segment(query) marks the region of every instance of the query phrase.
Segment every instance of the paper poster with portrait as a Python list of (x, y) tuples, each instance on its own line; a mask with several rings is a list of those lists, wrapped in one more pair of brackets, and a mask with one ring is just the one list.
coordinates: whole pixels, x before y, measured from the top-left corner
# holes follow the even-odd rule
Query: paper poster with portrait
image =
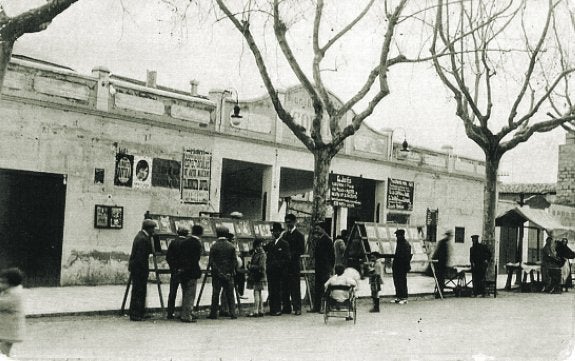
[(132, 187), (133, 179), (133, 168), (134, 156), (126, 154), (118, 153), (116, 156), (116, 160), (114, 181), (114, 185), (128, 187)]
[(109, 220), (109, 224), (110, 228), (114, 228), (119, 229), (123, 228), (124, 218), (124, 208), (120, 206), (111, 206), (109, 211), (110, 215)]
[(138, 156), (134, 156), (134, 169), (133, 184), (133, 188), (146, 189), (151, 187), (152, 181), (152, 158)]

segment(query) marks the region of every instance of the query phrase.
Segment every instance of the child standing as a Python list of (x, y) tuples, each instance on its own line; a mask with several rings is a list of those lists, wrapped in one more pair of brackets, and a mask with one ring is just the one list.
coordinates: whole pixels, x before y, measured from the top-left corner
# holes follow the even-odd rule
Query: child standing
[(373, 303), (373, 308), (368, 312), (375, 313), (380, 312), (379, 308), (380, 304), (379, 293), (383, 284), (384, 264), (384, 259), (375, 256), (369, 269), (369, 280), (371, 291), (371, 295)]
[(254, 293), (254, 308), (252, 313), (247, 317), (263, 317), (263, 312), (262, 291), (266, 285), (266, 254), (264, 251), (261, 239), (257, 238), (253, 241), (254, 252), (248, 270), (247, 289), (253, 289)]
[(25, 317), (23, 309), (22, 294), (22, 286), (23, 276), (21, 271), (15, 268), (11, 268), (0, 272), (0, 353), (9, 356), (13, 343), (22, 341), (25, 327)]

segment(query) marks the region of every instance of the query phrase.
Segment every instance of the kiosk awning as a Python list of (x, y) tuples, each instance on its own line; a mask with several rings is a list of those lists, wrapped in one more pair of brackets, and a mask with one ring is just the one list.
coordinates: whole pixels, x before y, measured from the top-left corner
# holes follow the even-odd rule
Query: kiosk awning
[(553, 232), (553, 236), (557, 238), (564, 237), (568, 234), (575, 234), (575, 230), (570, 227), (562, 225), (559, 220), (543, 210), (533, 209), (526, 207), (516, 207), (506, 212), (502, 215), (496, 218), (496, 226), (510, 226), (514, 227), (523, 225), (527, 220), (537, 227), (543, 229), (549, 233)]

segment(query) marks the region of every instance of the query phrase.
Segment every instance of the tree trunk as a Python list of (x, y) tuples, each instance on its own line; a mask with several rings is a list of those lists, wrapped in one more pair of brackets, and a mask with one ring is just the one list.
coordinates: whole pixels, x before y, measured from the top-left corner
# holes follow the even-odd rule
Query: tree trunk
[(314, 257), (313, 250), (315, 245), (313, 237), (311, 236), (314, 226), (324, 221), (326, 216), (327, 206), (328, 184), (328, 180), (332, 158), (327, 148), (321, 148), (314, 151), (314, 170), (313, 195), (310, 236), (308, 239), (308, 248), (312, 261)]
[(486, 276), (488, 280), (492, 280), (496, 277), (495, 270), (495, 266), (497, 261), (495, 257), (499, 242), (495, 238), (495, 219), (497, 215), (497, 201), (498, 197), (497, 188), (497, 174), (501, 157), (500, 155), (486, 154), (486, 176), (484, 190), (484, 203), (483, 234), (483, 243), (488, 246), (492, 256)]
[(14, 42), (10, 41), (2, 41), (0, 44), (0, 93), (2, 93), (3, 86), (5, 77), (8, 70), (8, 65), (11, 58)]

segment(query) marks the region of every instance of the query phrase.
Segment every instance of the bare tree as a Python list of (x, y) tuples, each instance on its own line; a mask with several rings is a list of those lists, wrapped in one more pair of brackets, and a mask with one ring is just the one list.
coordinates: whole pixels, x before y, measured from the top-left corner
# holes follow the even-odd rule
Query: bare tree
[[(277, 0), (267, 2), (246, 1), (243, 7), (234, 9), (224, 0), (216, 0), (218, 7), (241, 34), (254, 57), (261, 77), (278, 116), (314, 156), (314, 180), (313, 185), (312, 226), (325, 220), (328, 188), (328, 176), (332, 159), (342, 149), (345, 139), (353, 135), (361, 126), (364, 120), (373, 113), (374, 109), (390, 92), (388, 81), (388, 73), (391, 67), (397, 64), (419, 60), (406, 58), (397, 48), (396, 30), (407, 17), (403, 13), (409, 0), (383, 2), (383, 11), (385, 18), (378, 24), (384, 34), (378, 48), (379, 55), (376, 64), (366, 77), (362, 87), (351, 97), (340, 106), (334, 103), (324, 82), (322, 63), (325, 59), (327, 53), (362, 21), (369, 12), (374, 10), (375, 0), (364, 2), (354, 18), (339, 29), (334, 30), (324, 41), (322, 27), (327, 6), (325, 0), (318, 0), (314, 2)], [(266, 17), (273, 24), (274, 38), (290, 68), (311, 99), (314, 115), (310, 130), (295, 122), (293, 117), (284, 107), (278, 93), (261, 50), (263, 45), (257, 43), (255, 35), (262, 31), (255, 28), (246, 13), (256, 11)], [(312, 42), (310, 52), (314, 59), (309, 69), (304, 69), (301, 61), (297, 59), (293, 49), (288, 40), (290, 28), (285, 20), (286, 14), (293, 13), (295, 8), (303, 3), (314, 4), (313, 23), (309, 37)], [(354, 106), (363, 108), (354, 114), (350, 123), (342, 126), (340, 121)], [(329, 128), (329, 136), (321, 136), (324, 128)], [(255, 9), (253, 4), (262, 4), (260, 8)], [(335, 1), (329, 6), (337, 6)]]
[[(456, 114), (463, 122), (467, 136), (480, 146), (485, 155), (486, 167), (486, 180), (484, 192), (483, 240), (495, 251), (495, 222), (497, 207), (497, 173), (502, 156), (522, 142), (526, 142), (533, 134), (550, 131), (575, 119), (575, 107), (572, 101), (572, 74), (575, 70), (575, 60), (572, 49), (564, 43), (575, 34), (568, 2), (563, 0), (533, 1), (496, 0), (488, 1), (469, 0), (449, 1), (438, 0), (431, 55), (437, 54), (438, 46), (448, 47), (449, 57), (433, 57), (434, 68), (442, 82), (454, 96), (456, 107)], [(570, 14), (571, 26), (568, 17), (564, 14)], [(494, 271), (493, 263), (490, 272)]]
[(2, 6), (0, 6), (0, 93), (2, 88), (8, 64), (10, 60), (14, 44), (16, 40), (25, 34), (39, 32), (45, 30), (55, 17), (70, 7), (70, 6), (78, 0), (48, 0), (45, 4), (36, 8), (32, 9), (13, 17), (8, 16)]

